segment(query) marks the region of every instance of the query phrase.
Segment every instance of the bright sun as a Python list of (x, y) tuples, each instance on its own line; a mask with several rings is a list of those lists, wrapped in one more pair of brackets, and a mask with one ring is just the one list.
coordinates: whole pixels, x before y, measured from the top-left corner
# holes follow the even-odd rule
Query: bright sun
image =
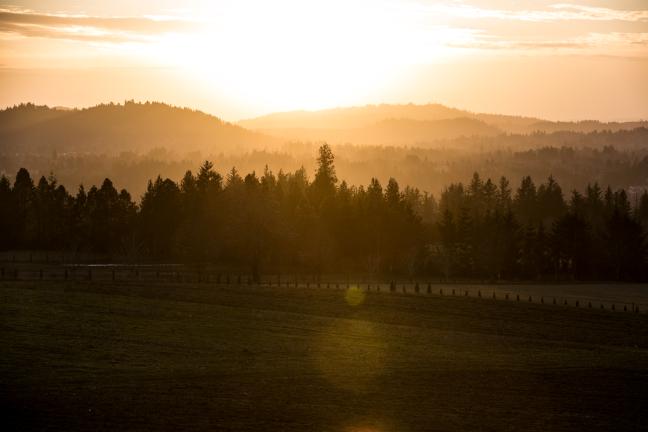
[(367, 7), (377, 2), (352, 2), (333, 0), (324, 4), (290, 0), (270, 3), (260, 0), (251, 6), (249, 2), (214, 6), (207, 15), (196, 20), (197, 31), (189, 35), (172, 34), (161, 39), (153, 50), (147, 47), (147, 53), (170, 65), (181, 68), (203, 84), (223, 94), (255, 101), (255, 105), (278, 109), (291, 109), (297, 107), (312, 109), (329, 106), (351, 104), (387, 87), (396, 80), (403, 69), (414, 62), (435, 60), (442, 58), (447, 29), (423, 30), (423, 24), (411, 9), (386, 4), (382, 7)]

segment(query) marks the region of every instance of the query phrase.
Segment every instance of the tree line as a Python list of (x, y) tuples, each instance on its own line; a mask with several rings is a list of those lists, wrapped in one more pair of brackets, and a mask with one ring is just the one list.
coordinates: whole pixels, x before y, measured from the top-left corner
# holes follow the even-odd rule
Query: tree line
[(515, 190), (504, 176), (495, 182), (475, 173), (469, 183), (451, 183), (438, 198), (412, 187), (401, 188), (393, 177), (384, 186), (375, 178), (366, 186), (353, 186), (337, 179), (333, 153), (327, 144), (320, 146), (316, 173), (311, 181), (305, 169), (274, 173), (266, 167), (262, 175), (251, 172), (243, 177), (234, 167), (224, 177), (205, 161), (195, 174), (189, 170), (179, 182), (159, 177), (150, 181), (138, 205), (126, 190), (118, 191), (109, 179), (87, 190), (82, 185), (74, 196), (52, 176), (40, 178), (36, 185), (26, 169), (19, 169), (12, 184), (5, 175), (0, 178), (0, 250), (24, 249), (82, 251), (124, 259), (210, 264), (250, 272), (255, 278), (264, 272), (361, 273), (381, 277), (404, 276), (413, 277), (432, 276), (446, 279), (513, 280), (646, 280), (648, 276), (646, 234), (648, 227), (648, 192), (644, 191), (633, 206), (624, 190), (603, 189), (596, 183), (588, 185), (583, 192), (573, 191), (567, 199), (553, 176), (538, 186), (528, 175)]

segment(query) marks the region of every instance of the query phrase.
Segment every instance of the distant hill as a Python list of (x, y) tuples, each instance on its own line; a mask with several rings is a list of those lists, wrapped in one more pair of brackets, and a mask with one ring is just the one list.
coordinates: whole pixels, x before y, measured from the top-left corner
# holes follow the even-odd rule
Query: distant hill
[(260, 132), (293, 141), (308, 141), (313, 142), (326, 141), (332, 143), (348, 143), (360, 145), (423, 145), (434, 141), (474, 136), (498, 136), (502, 131), (479, 120), (467, 118), (451, 119), (428, 121), (405, 119), (387, 119), (362, 127), (343, 129), (309, 128), (273, 128), (257, 130)]
[(370, 105), (358, 107), (350, 107), (338, 108), (315, 111), (298, 111), (274, 113), (264, 116), (238, 122), (241, 126), (251, 129), (283, 129), (296, 128), (319, 129), (346, 129), (366, 127), (388, 119), (405, 119), (423, 121), (431, 121), (467, 117), (467, 112), (438, 104), (420, 105), (408, 104), (406, 105)]
[(648, 122), (607, 123), (596, 121), (566, 122), (553, 122), (536, 118), (493, 114), (474, 113), (437, 104), (418, 105), (408, 104), (406, 105), (371, 105), (360, 107), (339, 108), (314, 111), (298, 111), (277, 113), (238, 122), (241, 126), (275, 136), (306, 140), (319, 136), (323, 139), (336, 138), (332, 141), (349, 141), (348, 137), (354, 137), (353, 142), (368, 142), (370, 137), (380, 137), (376, 144), (385, 141), (383, 133), (396, 138), (401, 137), (401, 144), (430, 141), (435, 139), (477, 135), (490, 135), (498, 133), (530, 134), (536, 132), (545, 132), (568, 131), (581, 132), (629, 130), (639, 127), (648, 127)]
[(615, 132), (623, 130), (631, 130), (639, 128), (648, 128), (648, 121), (620, 122), (603, 122), (592, 120), (583, 120), (585, 121), (571, 122), (558, 122), (544, 121), (532, 124), (530, 128), (533, 131), (540, 131), (549, 133), (566, 131), (573, 132), (588, 133), (598, 131), (608, 131)]
[(209, 153), (232, 152), (272, 146), (277, 140), (226, 122), (202, 112), (158, 103), (143, 103), (127, 102), (123, 104), (106, 104), (84, 109), (64, 109), (24, 104), (0, 111), (0, 150), (37, 153), (70, 152), (115, 154), (126, 151), (143, 152), (162, 147), (180, 152), (199, 151)]
[(83, 109), (74, 109), (23, 104), (0, 111), (0, 153), (53, 155), (67, 153), (118, 154), (124, 152), (147, 153), (156, 148), (164, 148), (181, 155), (197, 151), (204, 155), (235, 154), (261, 149), (280, 149), (285, 142), (317, 142), (326, 141), (332, 144), (348, 143), (361, 145), (432, 146), (440, 141), (468, 138), (505, 140), (504, 134), (532, 134), (536, 132), (587, 133), (599, 130), (628, 130), (648, 126), (648, 122), (606, 123), (595, 121), (569, 122), (554, 122), (533, 118), (488, 114), (477, 114), (436, 104), (424, 105), (375, 105), (315, 111), (299, 111), (273, 114), (240, 122), (236, 125), (199, 111), (157, 103), (127, 102), (123, 104), (105, 104)]

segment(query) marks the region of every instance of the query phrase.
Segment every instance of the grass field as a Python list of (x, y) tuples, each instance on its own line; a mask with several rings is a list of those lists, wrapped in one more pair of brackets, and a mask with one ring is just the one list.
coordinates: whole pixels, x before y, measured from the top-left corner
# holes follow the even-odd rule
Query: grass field
[(4, 424), (15, 430), (152, 430), (321, 431), (516, 430), (648, 430), (648, 315), (458, 297), (399, 295), (356, 291), (183, 284), (48, 282), (1, 282), (0, 287), (0, 393)]

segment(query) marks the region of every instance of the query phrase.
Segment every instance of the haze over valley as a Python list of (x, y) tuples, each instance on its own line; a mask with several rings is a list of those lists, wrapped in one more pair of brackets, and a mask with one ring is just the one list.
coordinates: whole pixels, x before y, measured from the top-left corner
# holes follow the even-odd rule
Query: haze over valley
[(385, 105), (273, 114), (232, 124), (198, 111), (157, 103), (129, 102), (78, 109), (51, 108), (29, 104), (20, 105), (0, 111), (0, 172), (11, 176), (21, 165), (30, 168), (35, 176), (55, 174), (57, 179), (69, 189), (100, 183), (106, 177), (119, 179), (118, 183), (139, 197), (147, 180), (158, 175), (177, 179), (207, 158), (223, 173), (234, 166), (242, 172), (263, 172), (266, 166), (273, 171), (292, 171), (303, 166), (312, 174), (317, 146), (326, 141), (335, 149), (339, 176), (352, 184), (367, 184), (373, 176), (383, 180), (394, 177), (422, 190), (437, 194), (452, 182), (464, 181), (477, 171), (494, 179), (504, 175), (516, 182), (528, 173), (540, 181), (553, 174), (569, 189), (581, 190), (591, 181), (619, 188), (642, 188), (648, 180), (647, 121), (609, 123), (597, 121), (553, 122), (535, 118), (472, 113), (437, 105)]

